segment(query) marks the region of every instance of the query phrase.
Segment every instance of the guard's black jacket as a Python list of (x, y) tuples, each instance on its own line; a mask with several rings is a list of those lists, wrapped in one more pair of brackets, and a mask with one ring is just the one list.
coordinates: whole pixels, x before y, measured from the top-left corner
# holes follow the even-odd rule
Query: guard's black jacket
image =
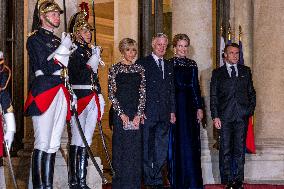
[(95, 95), (97, 103), (98, 103), (97, 98), (98, 94), (101, 94), (101, 88), (99, 83), (98, 74), (94, 72), (93, 72), (92, 68), (88, 65), (87, 64), (88, 61), (92, 55), (92, 50), (88, 45), (87, 43), (83, 43), (76, 41), (75, 43), (78, 47), (75, 51), (70, 57), (68, 66), (69, 76), (69, 80), (72, 85), (90, 85), (94, 87), (94, 89), (83, 89), (77, 90), (79, 89), (73, 89), (76, 96), (77, 96), (78, 100), (78, 113), (81, 113), (86, 107), (94, 95)]
[[(61, 42), (61, 40), (50, 31), (43, 28), (39, 28), (39, 30), (30, 35), (27, 40), (27, 49), (29, 56), (29, 66), (31, 66), (29, 77), (33, 79), (29, 91), (28, 97), (25, 104), (25, 114), (31, 116), (40, 115), (46, 111), (53, 100), (55, 96), (60, 89), (64, 89), (63, 90), (67, 99), (67, 103), (69, 104), (69, 98), (67, 90), (64, 86), (63, 78), (58, 75), (53, 75), (53, 73), (63, 68), (62, 67), (59, 62), (53, 59), (47, 60), (48, 56), (50, 55), (57, 49)], [(36, 77), (34, 77), (36, 71), (38, 71), (41, 70), (43, 74)]]

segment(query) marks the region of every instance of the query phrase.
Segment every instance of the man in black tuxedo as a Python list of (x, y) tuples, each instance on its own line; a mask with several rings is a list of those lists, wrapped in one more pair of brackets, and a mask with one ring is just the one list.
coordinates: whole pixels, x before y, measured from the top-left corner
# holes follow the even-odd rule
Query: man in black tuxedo
[(143, 130), (143, 141), (144, 145), (143, 160), (144, 184), (152, 188), (162, 188), (163, 180), (161, 170), (166, 162), (168, 147), (168, 136), (170, 123), (175, 123), (175, 99), (174, 94), (173, 71), (173, 67), (163, 57), (166, 52), (168, 41), (168, 37), (164, 34), (160, 33), (153, 38), (152, 43), (153, 53), (146, 57), (140, 59), (136, 62), (145, 68), (146, 86), (146, 93), (145, 122), (142, 128)]
[(238, 64), (239, 60), (239, 47), (237, 43), (227, 44), (224, 50), (225, 59), (225, 63), (222, 67), (215, 69), (212, 73), (210, 88), (210, 108), (214, 126), (218, 129), (221, 129), (220, 136), (219, 166), (222, 184), (225, 184), (227, 189), (243, 189), (245, 155), (245, 147), (247, 127), (249, 117), (253, 114), (256, 103), (256, 95), (253, 84), (250, 68), (246, 66)]

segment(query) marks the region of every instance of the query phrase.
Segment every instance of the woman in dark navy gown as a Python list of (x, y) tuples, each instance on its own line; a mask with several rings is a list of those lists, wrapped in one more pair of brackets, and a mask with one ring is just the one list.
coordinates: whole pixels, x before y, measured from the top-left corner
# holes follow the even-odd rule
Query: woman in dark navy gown
[(112, 181), (112, 189), (141, 189), (142, 171), (142, 131), (140, 127), (143, 122), (146, 95), (145, 86), (146, 88), (145, 71), (141, 65), (135, 64), (134, 60), (137, 54), (137, 44), (133, 39), (125, 38), (119, 43), (119, 49), (123, 57), (122, 61), (112, 66), (109, 71), (109, 98), (112, 103), (113, 111), (112, 122), (113, 120), (112, 153), (113, 167), (116, 172), (115, 176)]
[(176, 108), (176, 115), (177, 121), (175, 126), (174, 124), (171, 130), (169, 150), (169, 173), (171, 185), (175, 189), (199, 189), (203, 187), (201, 164), (200, 128), (199, 124), (203, 117), (200, 87), (198, 79), (198, 68), (195, 61), (187, 58), (188, 48), (190, 41), (186, 34), (177, 34), (173, 40), (173, 45), (175, 56), (170, 61), (174, 67), (175, 80)]

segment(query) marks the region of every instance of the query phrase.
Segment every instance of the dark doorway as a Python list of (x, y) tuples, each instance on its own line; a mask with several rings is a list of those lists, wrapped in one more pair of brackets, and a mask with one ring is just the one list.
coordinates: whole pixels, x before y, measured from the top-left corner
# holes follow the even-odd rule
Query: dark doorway
[(16, 121), (16, 126), (17, 128), (12, 150), (14, 153), (23, 147), (24, 126), (23, 121), (24, 85), (24, 19), (24, 1), (12, 0), (0, 0), (0, 23), (1, 27), (0, 32), (0, 48), (4, 53), (5, 59), (5, 63), (9, 66), (12, 71), (12, 75), (8, 90), (10, 92), (13, 103), (14, 110)]
[[(162, 0), (139, 0), (139, 48), (139, 57), (141, 57), (146, 56), (150, 54), (152, 50), (151, 45), (152, 37), (157, 33), (164, 33), (168, 35), (169, 39), (169, 41), (171, 41), (172, 31), (172, 13), (170, 12), (165, 12), (163, 7), (164, 5), (164, 1)], [(171, 53), (167, 51), (166, 57), (170, 57)]]

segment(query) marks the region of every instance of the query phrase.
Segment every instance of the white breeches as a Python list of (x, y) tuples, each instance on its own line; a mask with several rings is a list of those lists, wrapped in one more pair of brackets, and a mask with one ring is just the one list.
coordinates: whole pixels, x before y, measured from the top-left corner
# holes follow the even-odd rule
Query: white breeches
[[(96, 126), (98, 113), (98, 108), (95, 101), (95, 97), (93, 97), (89, 103), (79, 116), (79, 120), (83, 131), (89, 146), (91, 145), (94, 131)], [(76, 121), (74, 116), (72, 116), (71, 121), (71, 128), (72, 136), (71, 145), (82, 146), (80, 147), (85, 147), (81, 138)]]
[(67, 106), (67, 102), (64, 93), (62, 89), (60, 89), (54, 98), (54, 99), (49, 107), (46, 112), (39, 116), (34, 116), (32, 117), (34, 132), (35, 140), (34, 144), (34, 148), (49, 153), (53, 153), (57, 152), (60, 146), (61, 138), (62, 135), (66, 124)]

